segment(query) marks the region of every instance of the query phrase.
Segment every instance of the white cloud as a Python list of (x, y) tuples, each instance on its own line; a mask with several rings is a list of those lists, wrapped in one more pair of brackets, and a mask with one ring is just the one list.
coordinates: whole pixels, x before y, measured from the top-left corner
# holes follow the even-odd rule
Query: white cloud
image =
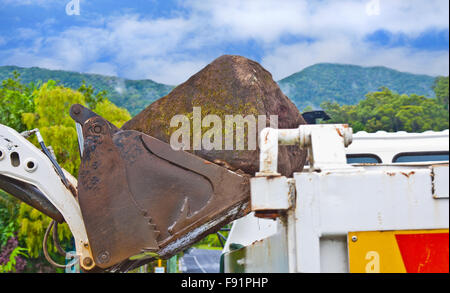
[[(155, 80), (166, 84), (177, 85), (187, 80), (192, 75), (200, 70), (212, 60), (193, 59), (185, 60), (174, 60), (170, 58), (166, 59), (160, 58), (149, 58), (139, 62), (128, 72), (129, 76), (133, 76), (133, 70), (137, 73), (141, 73), (138, 78), (143, 78)], [(145, 76), (140, 75), (145, 72), (147, 72)]]
[(279, 80), (308, 66), (323, 62), (332, 63), (352, 64), (364, 66), (384, 66), (399, 70), (418, 74), (439, 75), (448, 75), (449, 71), (448, 67), (449, 61), (448, 51), (422, 51), (404, 47), (394, 48), (386, 48), (372, 47), (365, 43), (359, 40), (351, 40), (346, 38), (340, 37), (312, 43), (305, 43), (281, 46), (276, 49), (271, 53), (265, 56), (261, 63), (272, 72), (274, 79)]
[[(47, 5), (59, 2), (62, 2), (59, 0), (1, 0), (0, 2), (1, 2), (5, 4), (18, 6), (29, 5), (48, 6)], [(66, 1), (69, 2), (69, 1), (70, 0)]]
[(189, 1), (187, 5), (191, 7), (199, 17), (204, 18), (215, 29), (231, 38), (243, 39), (252, 38), (261, 40), (266, 42), (270, 42), (278, 39), (282, 34), (289, 33), (295, 34), (304, 31), (307, 27), (307, 20), (304, 16), (308, 15), (307, 6), (305, 1), (293, 1), (289, 0), (283, 1), (255, 1), (251, 0), (247, 1), (232, 1), (227, 1), (225, 5), (222, 1)]
[[(262, 42), (266, 49), (261, 61), (262, 65), (272, 72), (275, 79), (281, 79), (310, 65), (322, 62), (330, 62), (356, 64), (368, 66), (382, 65), (399, 70), (422, 74), (439, 75), (449, 75), (448, 67), (449, 63), (448, 50), (436, 51), (419, 50), (407, 47), (389, 48), (378, 47), (363, 40), (367, 35), (379, 30), (385, 30), (394, 34), (400, 33), (413, 38), (429, 30), (449, 30), (449, 1), (435, 0), (426, 1), (416, 0), (379, 0), (379, 10), (373, 15), (367, 15), (367, 4), (374, 0), (311, 1), (301, 0), (287, 0), (283, 1), (267, 0), (249, 0), (245, 1), (229, 0), (225, 6), (222, 1), (210, 1), (190, 0), (187, 5), (210, 19), (210, 25), (220, 32), (226, 32), (227, 38), (252, 39)], [(285, 35), (297, 36), (310, 39), (292, 44), (284, 44), (280, 40)]]
[(441, 0), (379, 0), (380, 6), (380, 13), (376, 16), (369, 16), (366, 12), (366, 6), (371, 0), (342, 0), (338, 1), (330, 0), (321, 1), (291, 0), (280, 1), (276, 0), (227, 0), (226, 5), (220, 0), (203, 1), (199, 0), (192, 0), (186, 5), (198, 13), (202, 13), (209, 21), (208, 25), (212, 25), (232, 33), (231, 37), (250, 38), (255, 38), (265, 41), (275, 41), (284, 33), (314, 37), (324, 37), (336, 34), (351, 34), (355, 36), (361, 36), (379, 29), (384, 29), (394, 32), (402, 32), (408, 34), (417, 34), (428, 28), (434, 28), (443, 29), (448, 28), (449, 2)]
[[(51, 69), (63, 69), (111, 75), (121, 75), (128, 78), (139, 79), (146, 78), (169, 84), (179, 84), (207, 64), (210, 60), (205, 54), (204, 59), (182, 54), (185, 48), (199, 47), (200, 45), (187, 38), (186, 34), (192, 33), (197, 28), (195, 23), (182, 18), (162, 19), (142, 19), (135, 15), (123, 15), (125, 16), (111, 18), (103, 27), (72, 27), (58, 34), (44, 38), (37, 38), (31, 46), (23, 47), (1, 54), (4, 63), (25, 66), (44, 66)], [(37, 31), (29, 29), (21, 29), (22, 36), (30, 36)], [(107, 62), (98, 62), (106, 56), (111, 59)]]
[[(46, 36), (44, 28), (34, 30), (26, 28), (18, 31), (23, 37), (27, 36), (33, 40), (33, 44), (6, 51), (0, 51), (0, 60), (4, 63), (26, 66), (41, 66), (53, 69), (62, 69), (121, 76), (136, 79), (146, 78), (173, 85), (181, 83), (219, 55), (229, 53), (224, 48), (230, 44), (253, 41), (262, 48), (261, 63), (279, 79), (298, 71), (309, 65), (321, 62), (334, 62), (367, 65), (380, 65), (414, 73), (439, 74), (448, 74), (448, 51), (435, 51), (415, 50), (407, 47), (389, 48), (378, 48), (363, 40), (368, 34), (381, 29), (414, 37), (428, 30), (448, 30), (449, 2), (444, 0), (380, 0), (379, 15), (366, 14), (366, 5), (370, 0), (313, 1), (299, 0), (245, 0), (210, 1), (190, 0), (181, 4), (189, 12), (164, 18), (153, 18), (130, 14), (93, 19), (90, 24), (82, 27), (73, 26), (61, 32)], [(283, 41), (286, 36), (294, 37), (290, 44)], [(49, 3), (54, 0), (39, 0), (35, 3)], [(28, 3), (28, 0), (20, 0), (16, 3)]]

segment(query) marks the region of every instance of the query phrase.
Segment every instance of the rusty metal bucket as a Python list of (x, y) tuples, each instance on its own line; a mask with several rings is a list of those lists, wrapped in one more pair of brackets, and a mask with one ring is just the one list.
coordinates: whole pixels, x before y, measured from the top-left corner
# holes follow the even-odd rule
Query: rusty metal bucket
[(78, 180), (78, 199), (96, 265), (101, 269), (124, 270), (135, 267), (129, 257), (147, 252), (157, 253), (161, 258), (167, 258), (190, 246), (209, 234), (218, 231), (222, 226), (247, 213), (250, 196), (249, 177), (232, 172), (227, 169), (183, 151), (175, 151), (166, 143), (140, 132), (131, 130), (120, 130), (106, 120), (81, 105), (72, 105), (70, 116), (82, 126), (84, 145)]

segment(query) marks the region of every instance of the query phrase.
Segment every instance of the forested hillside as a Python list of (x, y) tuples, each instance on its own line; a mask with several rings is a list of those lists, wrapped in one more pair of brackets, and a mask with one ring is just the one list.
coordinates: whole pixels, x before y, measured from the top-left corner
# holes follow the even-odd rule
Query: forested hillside
[[(307, 105), (317, 109), (323, 101), (336, 102), (342, 105), (354, 105), (364, 98), (367, 93), (379, 90), (382, 87), (386, 87), (400, 94), (414, 94), (434, 97), (433, 85), (435, 77), (405, 73), (383, 67), (364, 67), (352, 65), (324, 64), (316, 64), (277, 82), (283, 91), (297, 106), (301, 112)], [(14, 69), (21, 74), (21, 78), (24, 83), (53, 80), (59, 80), (62, 85), (74, 89), (78, 89), (84, 81), (95, 89), (95, 93), (106, 89), (109, 99), (117, 105), (125, 108), (134, 116), (154, 101), (170, 92), (175, 87), (158, 83), (151, 80), (130, 80), (116, 77), (93, 74), (86, 74), (66, 71), (42, 69), (34, 67), (30, 68), (22, 68), (14, 66), (0, 66), (0, 81), (12, 76)]]
[(49, 80), (59, 81), (62, 86), (78, 90), (84, 81), (95, 89), (95, 93), (105, 90), (108, 94), (108, 98), (117, 106), (125, 108), (133, 115), (137, 114), (149, 104), (170, 92), (174, 87), (158, 83), (151, 80), (130, 80), (117, 77), (94, 74), (88, 74), (58, 70), (51, 70), (34, 67), (30, 68), (24, 68), (13, 66), (0, 66), (0, 81), (4, 80), (13, 76), (13, 71), (17, 71), (20, 75), (22, 83), (28, 83), (41, 81), (45, 83)]
[(424, 75), (417, 75), (398, 71), (384, 67), (364, 67), (352, 65), (344, 65), (323, 63), (308, 67), (301, 71), (283, 79), (278, 82), (283, 91), (297, 106), (301, 111), (306, 107), (318, 108), (322, 102), (327, 101), (332, 102), (336, 102), (342, 105), (352, 105), (357, 103), (364, 98), (367, 93), (379, 90), (382, 87), (386, 87), (400, 94), (415, 94), (430, 97), (434, 97), (434, 93), (432, 89), (435, 77)]

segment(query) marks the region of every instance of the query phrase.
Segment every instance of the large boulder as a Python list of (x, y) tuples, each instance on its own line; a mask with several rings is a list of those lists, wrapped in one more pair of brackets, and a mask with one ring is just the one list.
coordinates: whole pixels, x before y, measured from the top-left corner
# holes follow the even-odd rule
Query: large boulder
[[(154, 102), (121, 128), (127, 130), (138, 130), (168, 143), (176, 127), (170, 127), (170, 121), (175, 115), (182, 114), (189, 117), (192, 127), (193, 107), (201, 107), (201, 114), (202, 118), (209, 114), (214, 114), (220, 117), (225, 126), (225, 115), (254, 115), (256, 119), (260, 115), (266, 115), (266, 122), (268, 127), (270, 115), (278, 115), (278, 128), (296, 128), (300, 125), (306, 123), (297, 108), (282, 92), (270, 73), (256, 62), (240, 56), (224, 55), (215, 60), (164, 97)], [(243, 171), (248, 174), (253, 175), (259, 170), (259, 150), (248, 150), (248, 139), (246, 130), (245, 134), (246, 150), (192, 150), (193, 146), (192, 133), (191, 137), (190, 152), (209, 161), (222, 164), (230, 169)], [(296, 146), (279, 146), (278, 171), (284, 175), (289, 176), (294, 172), (301, 171), (305, 162), (306, 154)], [(208, 129), (203, 128), (203, 133)]]

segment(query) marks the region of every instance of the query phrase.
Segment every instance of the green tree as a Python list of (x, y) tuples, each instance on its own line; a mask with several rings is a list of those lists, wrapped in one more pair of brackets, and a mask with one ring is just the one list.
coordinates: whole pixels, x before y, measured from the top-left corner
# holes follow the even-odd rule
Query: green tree
[[(54, 81), (49, 81), (41, 86), (34, 94), (35, 113), (24, 113), (23, 120), (28, 129), (38, 128), (40, 131), (47, 145), (51, 145), (55, 153), (57, 160), (62, 167), (73, 175), (77, 176), (80, 160), (76, 128), (75, 123), (69, 114), (70, 108), (73, 104), (81, 104), (86, 106), (86, 98), (90, 100), (90, 105), (95, 105), (94, 111), (112, 123), (119, 127), (132, 118), (127, 110), (119, 108), (109, 101), (104, 94), (94, 96), (92, 87), (83, 85), (81, 90), (77, 91), (57, 85)], [(44, 232), (50, 221), (50, 219), (36, 210), (25, 204), (21, 204), (19, 216), (20, 226), (19, 235), (26, 239), (26, 246), (30, 251), (31, 257), (37, 257), (40, 252), (42, 244)], [(70, 240), (71, 234), (67, 224), (63, 224), (59, 230), (59, 239), (67, 244)], [(51, 243), (49, 242), (50, 251), (55, 251)]]
[(436, 78), (433, 88), (434, 92), (435, 90), (436, 97), (440, 104), (444, 105), (445, 109), (449, 110), (449, 78), (448, 76), (446, 77), (440, 77)]
[(14, 233), (17, 231), (18, 227), (16, 220), (18, 214), (18, 210), (19, 204), (18, 200), (6, 193), (0, 190), (0, 247), (4, 246), (9, 238), (14, 236)]
[(97, 104), (107, 99), (106, 94), (107, 96), (107, 94), (106, 90), (101, 91), (96, 94), (94, 94), (95, 90), (92, 85), (86, 85), (86, 83), (83, 79), (82, 84), (78, 89), (78, 92), (82, 93), (84, 95), (87, 106), (92, 109), (96, 108)]
[(22, 121), (22, 113), (34, 112), (34, 105), (32, 97), (32, 93), (35, 88), (34, 84), (25, 85), (20, 82), (20, 76), (15, 70), (13, 73), (13, 77), (2, 81), (0, 88), (0, 123), (8, 126), (20, 132), (25, 130), (25, 125)]
[[(69, 114), (69, 110), (72, 104), (78, 103), (85, 104), (84, 95), (77, 91), (60, 86), (54, 81), (49, 81), (33, 92), (34, 112), (22, 114), (22, 120), (27, 129), (39, 128), (47, 146), (52, 146), (58, 162), (62, 167), (73, 175), (77, 174), (80, 161), (78, 150), (77, 135), (74, 122)], [(23, 239), (31, 257), (35, 258), (42, 257), (41, 249), (45, 230), (52, 219), (22, 202), (19, 210), (18, 221), (20, 225), (18, 236)], [(67, 224), (62, 224), (58, 230), (59, 234), (59, 239), (66, 248), (71, 246), (70, 240), (72, 236)], [(48, 242), (49, 251), (55, 253), (56, 249), (51, 241)], [(31, 141), (37, 145), (37, 141), (34, 137)], [(59, 257), (60, 261), (65, 258)], [(55, 260), (59, 258), (54, 256)]]
[[(75, 123), (69, 115), (69, 109), (73, 104), (78, 103), (87, 106), (119, 127), (132, 118), (127, 110), (117, 107), (107, 99), (106, 92), (102, 91), (94, 95), (94, 88), (83, 83), (79, 90), (73, 90), (62, 86), (52, 80), (37, 87), (31, 84), (26, 86), (22, 84), (17, 73), (13, 77), (3, 81), (0, 90), (0, 123), (8, 125), (18, 131), (37, 128), (39, 129), (47, 145), (52, 147), (60, 165), (73, 175), (77, 176), (80, 160)], [(44, 260), (41, 250), (45, 230), (51, 219), (24, 203), (21, 203), (0, 190), (0, 231), (6, 240), (17, 231), (19, 239), (29, 252), (30, 257)], [(66, 248), (71, 246), (71, 233), (66, 223), (59, 226), (58, 238)], [(48, 242), (49, 251), (53, 258), (61, 262), (65, 258), (55, 256), (56, 249), (51, 241)], [(37, 141), (34, 137), (30, 140), (39, 148)]]
[(106, 99), (99, 102), (95, 105), (97, 106), (92, 110), (96, 113), (104, 118), (109, 121), (116, 126), (120, 128), (123, 124), (131, 119), (131, 115), (129, 113), (126, 109), (117, 107), (117, 106), (110, 101)]
[(69, 114), (70, 107), (75, 103), (85, 104), (84, 95), (79, 92), (61, 86), (57, 86), (55, 82), (51, 81), (42, 85), (34, 94), (35, 113), (23, 113), (23, 121), (26, 125), (28, 129), (38, 128), (40, 131), (47, 145), (51, 145), (57, 158), (58, 163), (65, 169), (73, 175), (76, 176), (80, 162), (78, 151), (77, 132), (76, 134), (75, 123)]
[(365, 99), (360, 101), (357, 105), (345, 105), (341, 106), (336, 103), (325, 102), (320, 105), (328, 114), (332, 119), (326, 123), (346, 123), (350, 125), (355, 132), (360, 131), (374, 132), (381, 130), (392, 132), (402, 131), (415, 132), (422, 132), (428, 130), (438, 131), (448, 129), (449, 121), (448, 112), (438, 99), (424, 97), (413, 94), (409, 96), (405, 94), (401, 95), (386, 88), (383, 88), (376, 92), (372, 92), (367, 94)]
[(314, 110), (312, 106), (309, 105), (307, 106), (303, 109), (303, 112), (309, 112)]

